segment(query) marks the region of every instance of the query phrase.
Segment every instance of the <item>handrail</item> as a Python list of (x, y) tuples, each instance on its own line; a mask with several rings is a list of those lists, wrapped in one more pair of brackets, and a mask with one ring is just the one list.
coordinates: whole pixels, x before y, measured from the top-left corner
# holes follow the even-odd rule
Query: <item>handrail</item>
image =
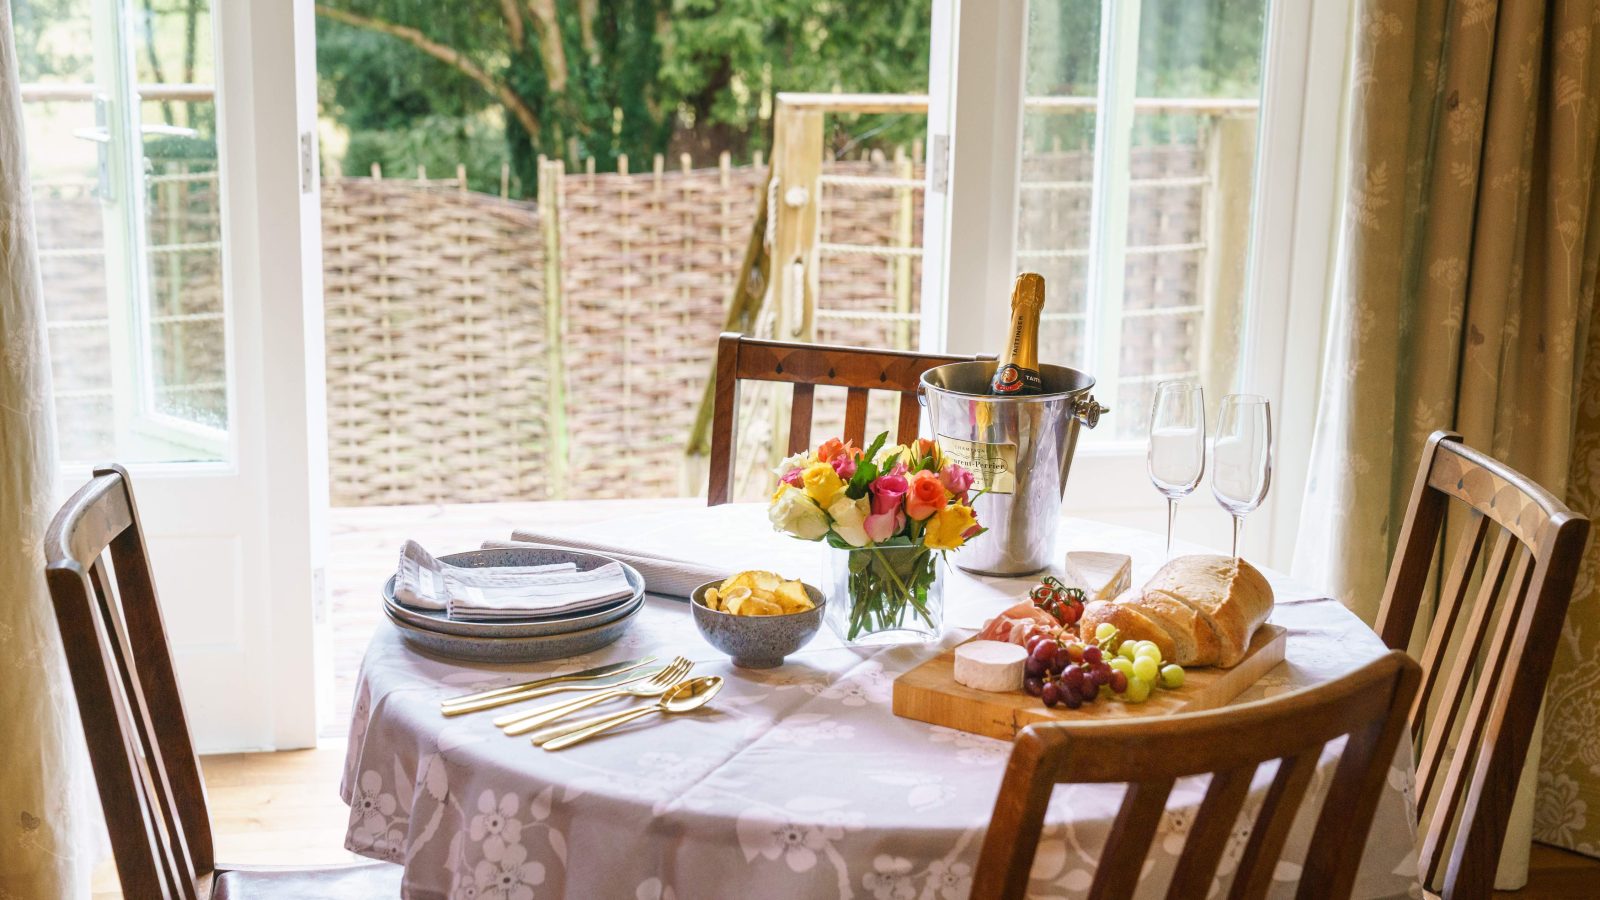
[[(777, 95), (778, 102), (794, 109), (859, 114), (926, 114), (928, 106), (927, 95), (899, 94), (843, 94), (796, 92), (782, 92)], [(1141, 113), (1189, 113), (1207, 115), (1253, 112), (1259, 108), (1259, 100), (1252, 98), (1185, 98), (1143, 97), (1133, 100), (1134, 111)], [(1097, 98), (1092, 96), (1026, 97), (1023, 104), (1026, 110), (1043, 113), (1069, 113), (1095, 109)]]

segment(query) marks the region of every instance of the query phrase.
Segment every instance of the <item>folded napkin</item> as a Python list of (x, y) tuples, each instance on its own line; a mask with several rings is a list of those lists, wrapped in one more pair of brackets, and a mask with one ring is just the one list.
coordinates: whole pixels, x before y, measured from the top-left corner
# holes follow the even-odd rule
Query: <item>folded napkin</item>
[(698, 586), (710, 581), (724, 579), (733, 573), (733, 568), (708, 565), (659, 555), (651, 552), (633, 549), (597, 539), (577, 538), (519, 529), (513, 532), (511, 541), (483, 543), (485, 549), (534, 546), (590, 552), (624, 562), (638, 570), (645, 580), (649, 593), (665, 596), (688, 598)]
[(438, 561), (415, 541), (407, 541), (401, 551), (394, 595), (403, 604), (423, 609), (444, 610), (451, 619), (510, 619), (583, 612), (632, 595), (633, 591), (620, 564), (613, 563), (581, 572), (572, 562), (537, 566), (463, 568)]

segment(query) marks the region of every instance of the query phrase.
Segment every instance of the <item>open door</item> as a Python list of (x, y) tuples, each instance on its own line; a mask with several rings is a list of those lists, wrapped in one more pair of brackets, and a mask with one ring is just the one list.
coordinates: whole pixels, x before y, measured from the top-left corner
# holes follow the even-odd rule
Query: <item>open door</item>
[(80, 52), (52, 53), (53, 39), (24, 54), (25, 112), (55, 383), (63, 494), (83, 481), (96, 461), (121, 461), (132, 473), (192, 729), (202, 750), (309, 746), (316, 738), (316, 621), (321, 604), (326, 495), (323, 429), (319, 220), (314, 161), (313, 35), (310, 2), (237, 4), (203, 0), (160, 12), (131, 0), (80, 0), (74, 3), (38, 3), (33, 18)]

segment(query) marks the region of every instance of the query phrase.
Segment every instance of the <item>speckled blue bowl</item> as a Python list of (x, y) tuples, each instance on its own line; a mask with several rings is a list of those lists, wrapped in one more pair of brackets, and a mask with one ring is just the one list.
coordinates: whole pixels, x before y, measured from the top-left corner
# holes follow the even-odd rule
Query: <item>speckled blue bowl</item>
[(802, 612), (773, 616), (741, 616), (709, 608), (703, 603), (706, 589), (720, 586), (721, 580), (706, 583), (695, 589), (691, 598), (691, 605), (694, 621), (703, 638), (716, 649), (729, 655), (736, 666), (755, 669), (772, 668), (781, 665), (786, 656), (797, 651), (811, 640), (819, 630), (826, 601), (821, 591), (810, 584), (802, 584), (815, 607)]

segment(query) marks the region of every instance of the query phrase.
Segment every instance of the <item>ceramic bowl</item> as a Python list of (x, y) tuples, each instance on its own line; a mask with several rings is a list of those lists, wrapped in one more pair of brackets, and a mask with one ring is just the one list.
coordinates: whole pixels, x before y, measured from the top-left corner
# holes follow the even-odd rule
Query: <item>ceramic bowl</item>
[(826, 598), (819, 589), (809, 584), (802, 584), (814, 605), (813, 610), (774, 616), (741, 616), (707, 607), (704, 602), (705, 590), (721, 585), (721, 580), (706, 583), (695, 589), (690, 603), (695, 624), (706, 641), (720, 651), (729, 655), (736, 666), (755, 669), (773, 668), (781, 664), (786, 656), (797, 651), (811, 640), (820, 629)]

